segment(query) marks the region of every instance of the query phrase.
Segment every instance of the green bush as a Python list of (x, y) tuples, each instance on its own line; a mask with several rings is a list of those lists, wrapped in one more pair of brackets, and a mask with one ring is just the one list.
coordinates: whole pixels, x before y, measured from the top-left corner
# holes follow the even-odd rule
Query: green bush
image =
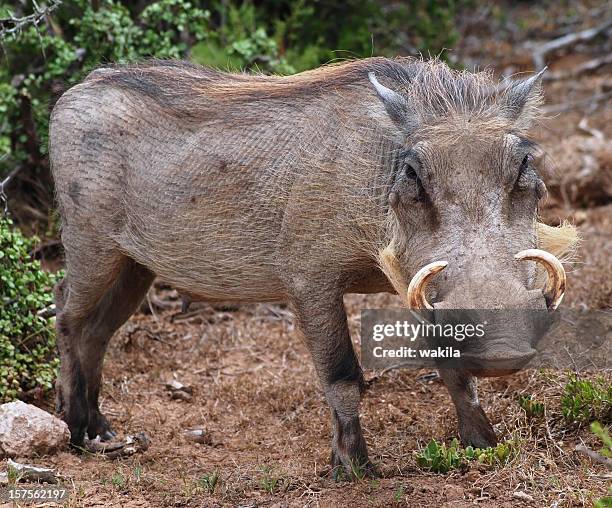
[[(103, 0), (91, 3), (87, 0), (65, 2), (48, 16), (49, 22), (38, 26), (27, 26), (19, 34), (2, 39), (3, 63), (0, 67), (0, 177), (20, 164), (35, 174), (49, 174), (46, 159), (49, 110), (53, 102), (64, 90), (83, 79), (87, 73), (101, 64), (128, 62), (148, 57), (171, 58), (186, 57), (189, 46), (208, 37), (210, 12), (195, 6), (187, 0), (159, 0), (150, 4), (136, 15), (120, 2), (115, 0)], [(9, 10), (0, 6), (0, 16), (8, 14)], [(27, 15), (28, 11), (24, 9), (21, 15)]]
[(191, 51), (191, 57), (197, 63), (230, 70), (239, 71), (245, 69), (251, 69), (268, 73), (289, 74), (295, 73), (296, 69), (280, 56), (277, 40), (268, 34), (268, 29), (263, 20), (259, 19), (255, 5), (245, 2), (240, 5), (230, 3), (221, 6), (224, 22), (215, 30), (211, 30), (206, 41), (196, 44)]
[(580, 424), (585, 424), (595, 420), (598, 420), (605, 423), (612, 421), (612, 385), (604, 379), (600, 378), (593, 381), (579, 378), (577, 374), (572, 373), (565, 387), (561, 400), (562, 414), (567, 421)]
[(42, 271), (39, 262), (31, 259), (30, 252), (36, 240), (25, 238), (9, 219), (0, 217), (0, 402), (10, 401), (21, 396), (25, 391), (38, 387), (46, 390), (51, 389), (59, 362), (57, 358), (53, 321), (40, 316), (36, 313), (52, 303), (52, 288), (60, 275)]

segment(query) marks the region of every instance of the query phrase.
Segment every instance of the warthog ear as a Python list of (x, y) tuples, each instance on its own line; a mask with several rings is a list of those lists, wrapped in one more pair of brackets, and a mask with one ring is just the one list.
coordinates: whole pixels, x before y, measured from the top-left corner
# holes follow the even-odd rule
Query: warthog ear
[(370, 81), (374, 87), (386, 110), (392, 121), (405, 133), (410, 134), (415, 130), (418, 124), (415, 113), (409, 105), (408, 100), (398, 93), (382, 85), (377, 79), (374, 72), (369, 72), (368, 75)]
[(502, 114), (508, 118), (519, 122), (519, 127), (528, 128), (537, 112), (542, 100), (542, 77), (547, 68), (544, 68), (538, 73), (523, 81), (512, 81), (504, 87), (501, 100), (502, 110)]

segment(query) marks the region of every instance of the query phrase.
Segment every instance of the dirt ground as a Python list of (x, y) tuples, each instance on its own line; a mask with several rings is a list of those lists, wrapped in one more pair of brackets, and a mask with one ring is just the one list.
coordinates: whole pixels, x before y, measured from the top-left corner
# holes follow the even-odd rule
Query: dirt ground
[[(73, 492), (68, 506), (106, 507), (293, 506), (381, 507), (394, 506), (587, 506), (604, 494), (611, 480), (604, 470), (573, 450), (581, 441), (595, 448), (598, 444), (588, 429), (569, 426), (561, 419), (560, 396), (568, 373), (526, 371), (511, 377), (481, 380), (480, 399), (500, 438), (519, 440), (519, 453), (505, 466), (493, 467), (478, 465), (444, 475), (427, 473), (417, 468), (414, 454), (432, 438), (449, 442), (456, 434), (456, 417), (447, 392), (439, 382), (418, 380), (426, 371), (393, 370), (385, 373), (365, 372), (370, 384), (362, 408), (362, 421), (371, 456), (382, 472), (381, 479), (336, 483), (328, 477), (330, 417), (306, 349), (294, 327), (290, 311), (279, 304), (218, 308), (202, 305), (184, 315), (171, 288), (159, 288), (154, 295), (174, 308), (135, 315), (113, 339), (105, 364), (102, 409), (122, 436), (145, 430), (152, 442), (147, 452), (116, 460), (67, 452), (38, 459), (35, 464), (55, 467)], [(555, 79), (545, 82), (548, 118), (533, 131), (548, 157), (549, 174), (545, 177), (551, 194), (541, 214), (550, 225), (567, 219), (579, 225), (583, 240), (578, 260), (568, 266), (568, 289), (564, 306), (610, 309), (612, 300), (612, 181), (612, 112), (609, 98), (612, 69), (609, 64), (568, 79)], [(481, 33), (478, 44), (470, 39), (483, 28), (477, 22), (465, 24), (457, 55), (463, 61), (494, 66), (499, 73), (511, 73), (533, 68), (530, 46), (516, 43), (520, 36), (509, 29), (490, 41)], [(601, 22), (603, 15), (587, 16), (598, 4), (587, 5), (575, 16), (587, 19), (583, 24), (554, 25), (554, 14), (522, 3), (506, 13), (508, 26), (524, 26), (546, 40), (554, 30), (577, 30)], [(349, 296), (345, 299), (355, 343), (359, 348), (359, 313), (362, 308), (400, 305), (392, 295)], [(568, 72), (593, 57), (592, 49), (579, 45), (552, 57), (551, 73)], [(516, 401), (521, 394), (532, 394), (547, 406), (546, 418), (528, 419)], [(173, 400), (163, 384), (173, 378), (194, 389), (191, 401)], [(185, 439), (184, 429), (200, 426), (208, 438), (203, 445)], [(213, 494), (207, 492), (205, 479), (215, 472), (220, 476)], [(609, 99), (594, 101), (591, 97), (603, 95)]]

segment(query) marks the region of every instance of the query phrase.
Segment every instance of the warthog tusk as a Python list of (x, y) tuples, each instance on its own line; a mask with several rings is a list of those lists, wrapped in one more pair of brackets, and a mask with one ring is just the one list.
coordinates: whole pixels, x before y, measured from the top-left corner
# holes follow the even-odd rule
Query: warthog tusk
[(544, 295), (547, 301), (549, 310), (555, 310), (561, 302), (563, 298), (566, 286), (566, 274), (563, 266), (559, 259), (552, 254), (546, 251), (538, 249), (528, 249), (519, 252), (515, 255), (515, 259), (520, 260), (532, 260), (544, 266), (547, 272), (548, 276), (546, 287), (544, 291)]
[(425, 290), (430, 278), (444, 269), (448, 265), (448, 261), (437, 261), (427, 265), (422, 268), (415, 274), (410, 283), (407, 291), (408, 309), (420, 309), (424, 308), (429, 309), (433, 309), (425, 297)]

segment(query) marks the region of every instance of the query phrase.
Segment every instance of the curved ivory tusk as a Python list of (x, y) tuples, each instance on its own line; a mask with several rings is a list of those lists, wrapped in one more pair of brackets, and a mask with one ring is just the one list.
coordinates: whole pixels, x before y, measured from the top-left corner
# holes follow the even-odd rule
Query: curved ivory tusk
[(427, 265), (422, 268), (415, 274), (410, 283), (407, 291), (408, 309), (420, 309), (424, 308), (429, 309), (433, 309), (425, 297), (425, 290), (430, 278), (444, 269), (448, 265), (448, 261), (437, 261)]
[(559, 259), (552, 254), (546, 251), (538, 249), (528, 249), (519, 252), (515, 255), (515, 259), (520, 260), (532, 260), (543, 265), (547, 269), (548, 278), (544, 294), (550, 311), (555, 310), (561, 302), (563, 298), (566, 286), (566, 274), (563, 266)]

